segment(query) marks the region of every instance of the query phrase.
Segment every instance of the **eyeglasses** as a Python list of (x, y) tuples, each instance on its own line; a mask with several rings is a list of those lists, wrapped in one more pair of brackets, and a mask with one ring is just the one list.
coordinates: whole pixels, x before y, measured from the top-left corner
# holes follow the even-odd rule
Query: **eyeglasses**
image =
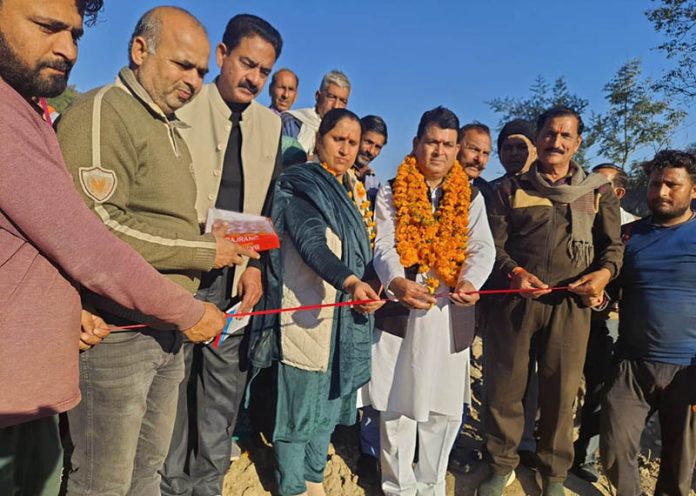
[(473, 152), (476, 154), (481, 155), (485, 157), (489, 157), (490, 155), (490, 151), (487, 151), (482, 149), (475, 145), (465, 144), (462, 147)]
[(325, 92), (327, 93), (324, 93), (325, 98), (330, 101), (336, 101), (340, 102), (345, 105), (349, 104), (348, 103), (348, 99), (346, 98), (342, 98), (330, 92)]

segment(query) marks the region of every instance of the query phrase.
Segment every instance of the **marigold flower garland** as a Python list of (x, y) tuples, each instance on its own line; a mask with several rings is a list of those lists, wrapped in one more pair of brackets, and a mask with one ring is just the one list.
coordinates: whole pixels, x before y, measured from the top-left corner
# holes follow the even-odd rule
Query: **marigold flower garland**
[[(468, 238), (468, 217), (471, 198), (471, 188), (467, 177), (460, 164), (456, 161), (444, 181), (442, 187), (443, 195), (435, 212), (433, 211), (427, 184), (423, 175), (418, 169), (415, 157), (408, 155), (400, 165), (392, 187), (394, 207), (396, 211), (395, 234), (397, 252), (404, 267), (410, 267), (417, 264), (419, 273), (426, 273), (432, 269), (451, 289), (456, 286), (461, 268), (465, 260)], [(425, 281), (432, 293), (440, 283), (436, 279), (430, 278)]]
[[(348, 185), (350, 189), (347, 193), (360, 213), (366, 228), (371, 245), (373, 244), (376, 236), (375, 229), (375, 223), (373, 219), (373, 214), (370, 202), (367, 197), (367, 193), (363, 183), (356, 177), (353, 170), (349, 169), (344, 174), (347, 180)], [(326, 163), (322, 161), (321, 166), (338, 180), (340, 181), (339, 177)]]

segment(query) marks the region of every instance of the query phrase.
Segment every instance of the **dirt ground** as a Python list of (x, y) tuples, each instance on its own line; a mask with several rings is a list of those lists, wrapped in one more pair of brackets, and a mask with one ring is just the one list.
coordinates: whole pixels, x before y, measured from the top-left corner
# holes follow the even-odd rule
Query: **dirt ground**
[[(241, 457), (233, 463), (225, 479), (222, 496), (258, 496), (274, 494), (273, 454), (271, 448), (260, 438), (251, 435), (242, 438), (239, 443), (243, 453)], [(378, 484), (361, 480), (355, 473), (359, 454), (357, 428), (338, 428), (329, 451), (324, 483), (327, 496), (377, 496), (382, 494)], [(464, 427), (464, 443), (460, 449), (467, 451), (480, 446), (483, 441), (479, 418), (482, 379), (481, 360), (481, 342), (477, 339), (472, 347), (472, 383), (474, 395), (470, 421)], [(645, 494), (652, 494), (659, 466), (660, 440), (659, 427), (654, 419), (647, 426), (642, 439), (642, 452), (640, 458), (641, 485)], [(456, 469), (449, 471), (447, 477), (447, 495), (472, 496), (478, 484), (488, 473), (485, 463), (477, 463), (469, 473)], [(610, 484), (603, 475), (596, 484), (591, 484), (570, 474), (566, 482), (566, 494), (585, 496), (609, 496), (613, 494)], [(531, 470), (521, 466), (516, 471), (517, 478), (505, 492), (506, 496), (540, 495), (540, 489)], [(692, 488), (691, 494), (696, 495), (696, 483)]]

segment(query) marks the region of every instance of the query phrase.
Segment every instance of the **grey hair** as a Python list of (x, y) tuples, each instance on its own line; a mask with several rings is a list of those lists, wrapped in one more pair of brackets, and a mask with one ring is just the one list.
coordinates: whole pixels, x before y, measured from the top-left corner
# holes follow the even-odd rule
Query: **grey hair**
[(337, 70), (332, 70), (327, 72), (322, 79), (319, 90), (323, 94), (331, 83), (341, 88), (351, 89), (351, 85), (349, 80), (347, 76), (341, 71)]
[(200, 21), (188, 11), (182, 8), (171, 6), (159, 6), (146, 11), (138, 21), (131, 36), (128, 46), (128, 58), (130, 59), (133, 42), (137, 37), (141, 37), (146, 41), (148, 52), (152, 54), (155, 53), (162, 29), (162, 25), (161, 10), (174, 10), (186, 15), (199, 27), (207, 34), (207, 31)]
[(142, 37), (147, 43), (148, 52), (152, 54), (156, 53), (156, 48), (162, 28), (162, 21), (157, 11), (157, 7), (148, 11), (139, 19), (131, 36), (128, 46), (128, 56), (130, 60), (133, 43), (137, 37)]

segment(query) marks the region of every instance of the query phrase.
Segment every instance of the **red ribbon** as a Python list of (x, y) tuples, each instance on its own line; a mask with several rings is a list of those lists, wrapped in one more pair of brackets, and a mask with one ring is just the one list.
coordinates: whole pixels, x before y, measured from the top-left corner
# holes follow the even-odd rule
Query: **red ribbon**
[[(331, 303), (310, 305), (286, 308), (262, 310), (243, 313), (225, 314), (227, 316), (233, 318), (241, 318), (249, 316), (256, 316), (298, 311), (307, 311), (331, 307), (339, 307), (352, 306), (380, 302), (393, 301), (387, 298), (374, 300), (354, 300), (342, 302)], [(486, 295), (513, 294), (530, 293), (543, 290), (547, 290), (552, 292), (569, 290), (569, 286), (561, 286), (549, 288), (501, 289), (472, 291), (464, 293), (468, 295), (473, 294)], [(108, 327), (112, 331), (138, 329), (160, 324), (160, 323), (142, 324), (137, 324), (125, 326), (120, 326)], [(432, 295), (436, 298), (447, 297), (453, 293), (444, 293)]]

